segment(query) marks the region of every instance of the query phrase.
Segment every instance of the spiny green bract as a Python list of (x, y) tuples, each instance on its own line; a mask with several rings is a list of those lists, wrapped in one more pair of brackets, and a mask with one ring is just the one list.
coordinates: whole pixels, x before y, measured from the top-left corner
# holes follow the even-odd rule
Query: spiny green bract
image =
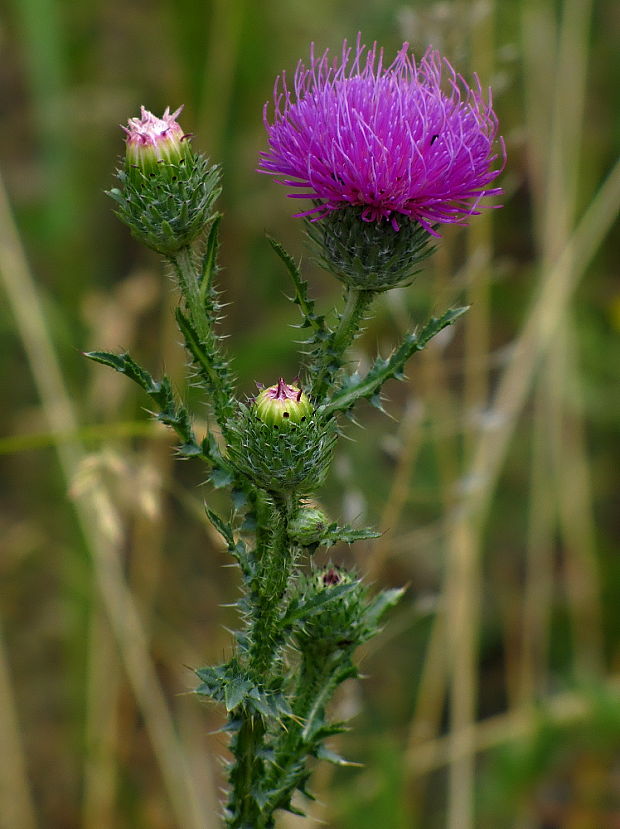
[(332, 456), (336, 438), (336, 428), (334, 420), (323, 420), (315, 416), (298, 424), (291, 423), (284, 429), (276, 429), (258, 418), (253, 407), (240, 405), (237, 419), (229, 425), (227, 454), (235, 469), (258, 487), (270, 492), (287, 493), (294, 491), (301, 495), (311, 493), (321, 484), (327, 473)]
[(344, 283), (359, 290), (380, 292), (411, 282), (421, 262), (429, 256), (433, 249), (430, 235), (419, 223), (404, 216), (399, 218), (400, 228), (397, 232), (389, 222), (366, 222), (361, 219), (362, 207), (348, 207), (327, 214), (319, 221), (306, 221), (307, 234), (316, 246), (319, 263), (328, 271), (334, 274)]
[(186, 153), (177, 163), (162, 162), (155, 164), (149, 174), (127, 162), (116, 174), (121, 186), (108, 191), (108, 195), (118, 204), (116, 214), (130, 229), (133, 236), (151, 249), (164, 255), (171, 256), (190, 244), (199, 237), (212, 217), (213, 205), (222, 190), (219, 186), (220, 172), (219, 167), (210, 164), (207, 158), (200, 154)]

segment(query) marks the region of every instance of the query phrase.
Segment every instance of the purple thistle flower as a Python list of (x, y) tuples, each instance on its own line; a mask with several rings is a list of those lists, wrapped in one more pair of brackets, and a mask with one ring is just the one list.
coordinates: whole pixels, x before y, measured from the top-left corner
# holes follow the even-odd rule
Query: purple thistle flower
[(265, 104), (264, 119), (270, 150), (261, 154), (259, 172), (280, 176), (279, 183), (302, 190), (288, 195), (293, 198), (311, 198), (316, 206), (296, 216), (310, 216), (313, 221), (349, 206), (362, 207), (361, 218), (367, 222), (389, 221), (394, 229), (399, 230), (399, 216), (409, 217), (437, 237), (434, 226), (439, 223), (466, 223), (467, 217), (480, 213), (481, 199), (501, 192), (501, 188), (489, 186), (504, 168), (505, 150), (501, 137), (496, 145), (498, 122), (492, 107), (490, 90), (486, 100), (477, 76), (473, 89), (436, 50), (429, 49), (418, 64), (405, 42), (390, 67), (383, 66), (383, 50), (374, 45), (368, 52), (358, 37), (355, 51), (344, 42), (340, 59), (328, 60), (328, 51), (317, 59), (311, 46), (309, 69), (301, 61), (297, 67), (292, 91), (287, 84), (285, 73), (277, 78), (274, 89), (274, 118), (270, 124)]

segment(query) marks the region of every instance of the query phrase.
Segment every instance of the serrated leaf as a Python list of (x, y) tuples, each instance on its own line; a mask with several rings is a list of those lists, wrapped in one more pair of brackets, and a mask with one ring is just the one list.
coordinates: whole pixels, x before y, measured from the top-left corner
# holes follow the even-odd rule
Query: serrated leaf
[(235, 511), (239, 511), (248, 505), (249, 501), (248, 494), (243, 490), (238, 488), (232, 489), (231, 496), (232, 500)]
[(446, 311), (440, 318), (431, 318), (419, 332), (410, 332), (398, 348), (394, 350), (389, 359), (377, 358), (368, 372), (363, 378), (356, 374), (350, 375), (332, 397), (320, 410), (323, 415), (332, 415), (337, 412), (350, 410), (359, 399), (365, 398), (375, 400), (384, 383), (402, 373), (406, 363), (413, 354), (422, 350), (435, 335), (451, 324), (466, 311), (467, 306)]
[(85, 352), (84, 356), (96, 362), (113, 368), (118, 372), (124, 374), (132, 379), (146, 391), (151, 394), (159, 390), (159, 384), (156, 384), (148, 371), (140, 366), (129, 354), (125, 352), (119, 355), (101, 351), (93, 351), (91, 352)]
[(201, 298), (204, 304), (211, 286), (212, 276), (215, 266), (219, 244), (219, 240), (218, 236), (221, 219), (221, 214), (217, 214), (214, 219), (210, 228), (204, 253), (201, 264), (200, 280)]
[(224, 690), (225, 702), (225, 706), (228, 713), (240, 705), (244, 700), (252, 687), (252, 683), (249, 679), (239, 678), (235, 678), (229, 680), (225, 686)]
[(155, 381), (148, 371), (140, 366), (127, 352), (119, 355), (96, 351), (87, 353), (86, 356), (95, 361), (113, 368), (131, 379), (139, 385), (156, 405), (160, 411), (153, 415), (156, 420), (172, 428), (183, 441), (179, 450), (186, 457), (200, 456), (201, 450), (196, 442), (193, 431), (189, 414), (184, 406), (176, 398), (169, 378), (164, 376), (161, 381)]
[(234, 481), (234, 474), (228, 469), (219, 467), (215, 467), (211, 473), (209, 479), (213, 486), (217, 489), (223, 488), (231, 485)]
[(325, 531), (321, 538), (320, 544), (325, 546), (330, 547), (340, 542), (351, 544), (357, 541), (372, 539), (379, 537), (383, 534), (376, 530), (370, 528), (354, 529), (348, 525), (340, 526), (336, 524), (331, 524)]
[(291, 608), (285, 616), (284, 621), (287, 625), (300, 619), (304, 620), (310, 618), (315, 615), (329, 603), (337, 600), (347, 593), (357, 588), (358, 582), (353, 581), (349, 583), (337, 585), (314, 596), (308, 601), (303, 601)]
[(260, 788), (253, 788), (251, 792), (251, 796), (257, 804), (261, 812), (265, 809), (265, 807), (269, 801), (272, 792), (264, 791)]
[(315, 302), (308, 297), (308, 284), (302, 277), (298, 267), (292, 258), (280, 243), (271, 237), (267, 236), (269, 242), (276, 253), (284, 263), (291, 277), (295, 290), (295, 295), (294, 302), (299, 305), (303, 318), (303, 325), (314, 329), (317, 334), (323, 336), (327, 333), (323, 316), (317, 316), (314, 312)]
[(273, 706), (268, 696), (255, 687), (254, 686), (248, 694), (248, 701), (250, 701), (254, 709), (264, 717), (269, 717), (274, 715), (275, 713)]
[(194, 457), (202, 455), (202, 452), (199, 446), (194, 442), (189, 443), (184, 443), (179, 446), (179, 451), (183, 456), (188, 457)]
[(377, 626), (385, 612), (398, 603), (406, 591), (404, 588), (395, 588), (393, 589), (385, 590), (378, 594), (372, 601), (366, 610), (364, 616), (366, 623), (371, 627)]

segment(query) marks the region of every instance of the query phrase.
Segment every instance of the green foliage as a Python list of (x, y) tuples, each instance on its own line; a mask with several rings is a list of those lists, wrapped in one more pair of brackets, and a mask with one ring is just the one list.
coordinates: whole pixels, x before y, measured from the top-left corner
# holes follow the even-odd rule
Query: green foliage
[[(419, 334), (409, 334), (388, 360), (377, 359), (364, 378), (345, 372), (345, 351), (356, 334), (375, 293), (348, 288), (345, 306), (332, 330), (316, 312), (305, 283), (291, 257), (275, 240), (269, 240), (291, 275), (304, 326), (312, 330), (307, 366), (316, 412), (305, 398), (309, 416), (281, 424), (258, 418), (255, 405), (235, 402), (233, 377), (215, 326), (220, 307), (214, 285), (219, 217), (213, 223), (203, 250), (183, 249), (171, 256), (184, 305), (176, 309), (176, 319), (196, 372), (195, 380), (206, 391), (226, 444), (223, 451), (211, 432), (198, 444), (191, 428), (189, 414), (174, 396), (167, 378), (158, 383), (127, 354), (89, 353), (89, 357), (127, 375), (144, 389), (160, 410), (155, 417), (175, 429), (181, 440), (181, 453), (208, 462), (213, 487), (232, 490), (234, 521), (229, 523), (208, 506), (206, 514), (240, 567), (245, 592), (238, 605), (245, 626), (235, 634), (237, 650), (226, 664), (200, 669), (197, 693), (223, 704), (230, 717), (231, 749), (234, 759), (229, 771), (230, 793), (225, 815), (229, 827), (271, 827), (277, 809), (294, 810), (291, 799), (296, 790), (305, 792), (310, 772), (307, 760), (315, 756), (339, 764), (346, 762), (324, 746), (324, 739), (343, 728), (327, 719), (327, 705), (337, 687), (358, 673), (352, 658), (357, 647), (378, 633), (381, 617), (401, 598), (402, 590), (384, 591), (372, 599), (362, 581), (336, 567), (302, 576), (295, 570), (299, 552), (377, 537), (378, 532), (330, 523), (321, 512), (300, 502), (302, 497), (316, 492), (328, 472), (337, 436), (336, 414), (351, 411), (358, 399), (369, 398), (376, 404), (383, 383), (402, 375), (407, 359), (466, 309), (456, 309), (430, 321)], [(297, 662), (299, 668), (291, 674), (287, 665)]]
[(161, 381), (155, 381), (146, 369), (142, 368), (127, 352), (116, 355), (108, 352), (94, 351), (85, 353), (85, 356), (94, 361), (108, 366), (130, 378), (142, 388), (156, 405), (159, 411), (154, 414), (154, 419), (172, 428), (177, 434), (181, 441), (179, 448), (180, 453), (188, 457), (200, 456), (204, 454), (198, 444), (191, 426), (190, 416), (185, 406), (177, 400), (168, 377), (164, 376)]
[(210, 227), (204, 250), (184, 249), (171, 257), (186, 311), (176, 308), (177, 323), (201, 383), (205, 388), (219, 424), (224, 431), (234, 412), (235, 383), (228, 358), (225, 354), (216, 326), (222, 309), (214, 282), (214, 277), (217, 272), (217, 253), (219, 245), (219, 226), (221, 217), (216, 214)]

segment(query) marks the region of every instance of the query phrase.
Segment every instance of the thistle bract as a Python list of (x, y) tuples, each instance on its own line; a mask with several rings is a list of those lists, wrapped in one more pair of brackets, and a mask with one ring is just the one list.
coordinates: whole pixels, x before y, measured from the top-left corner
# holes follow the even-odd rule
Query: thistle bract
[(363, 208), (349, 206), (339, 210), (330, 212), (320, 221), (307, 221), (307, 234), (316, 247), (319, 264), (346, 284), (356, 289), (381, 292), (410, 283), (419, 270), (421, 264), (433, 251), (432, 238), (421, 224), (406, 217), (401, 217), (398, 231), (388, 222), (362, 222)]
[(434, 236), (436, 223), (464, 223), (469, 216), (477, 214), (482, 199), (502, 191), (490, 186), (503, 167), (504, 149), (501, 139), (496, 143), (498, 121), (492, 108), (490, 92), (486, 99), (477, 77), (472, 88), (437, 51), (429, 49), (417, 64), (405, 42), (392, 63), (384, 67), (383, 52), (374, 45), (368, 52), (358, 39), (355, 50), (344, 42), (340, 60), (331, 60), (327, 52), (317, 58), (311, 48), (309, 68), (299, 62), (291, 89), (283, 73), (275, 83), (273, 123), (269, 121), (265, 104), (264, 119), (270, 150), (261, 154), (259, 171), (277, 176), (280, 183), (295, 189), (292, 198), (311, 198), (316, 204), (300, 214), (319, 218), (348, 206), (361, 207), (361, 220), (368, 222), (389, 221), (397, 231), (404, 216), (416, 221)]
[(264, 389), (260, 392), (255, 401), (255, 410), (259, 419), (268, 425), (279, 428), (301, 423), (312, 415), (312, 406), (306, 394), (300, 388), (287, 384), (281, 377), (277, 384)]
[(229, 426), (227, 454), (235, 469), (255, 485), (269, 492), (296, 492), (300, 495), (312, 493), (323, 482), (331, 462), (336, 436), (335, 420), (320, 421), (315, 415), (304, 417), (294, 424), (283, 418), (284, 428), (278, 428), (276, 423), (264, 421), (257, 416), (255, 406), (240, 406), (239, 415)]

